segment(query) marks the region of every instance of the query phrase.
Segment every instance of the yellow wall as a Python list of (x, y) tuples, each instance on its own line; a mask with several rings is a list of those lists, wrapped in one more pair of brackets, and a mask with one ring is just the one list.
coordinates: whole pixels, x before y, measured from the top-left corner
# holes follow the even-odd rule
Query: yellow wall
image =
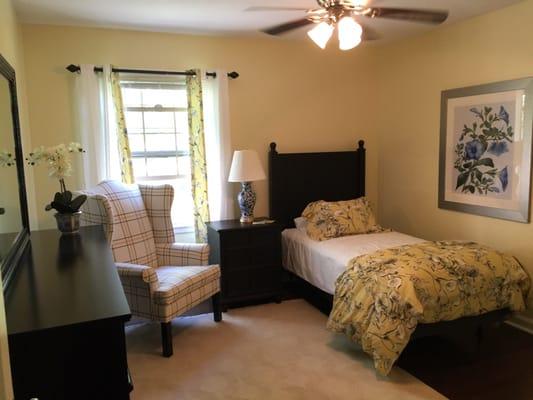
[[(266, 168), (268, 145), (272, 141), (276, 141), (280, 151), (344, 150), (355, 147), (359, 139), (366, 139), (369, 151), (368, 192), (375, 204), (377, 197), (377, 161), (376, 140), (370, 134), (370, 114), (374, 93), (370, 50), (361, 48), (356, 55), (335, 50), (326, 52), (318, 51), (310, 42), (254, 38), (226, 38), (84, 28), (25, 25), (23, 29), (28, 82), (34, 145), (49, 145), (73, 140), (74, 124), (72, 113), (72, 85), (76, 77), (63, 69), (70, 63), (109, 63), (123, 67), (180, 70), (196, 67), (204, 68), (224, 68), (238, 71), (242, 77), (230, 82), (230, 105), (232, 142), (236, 150), (250, 148), (258, 151)], [(38, 167), (35, 172), (39, 184), (37, 188), (37, 202), (39, 206), (39, 223), (41, 227), (53, 226), (53, 217), (41, 210), (57, 188), (55, 183), (48, 180), (44, 169)], [(266, 182), (256, 182), (258, 197), (256, 215), (268, 214)], [(69, 184), (76, 188), (77, 181), (71, 177)]]
[(442, 90), (524, 77), (533, 76), (533, 53), (531, 45), (533, 34), (533, 1), (528, 1), (499, 11), (438, 30), (417, 38), (381, 47), (379, 57), (379, 119), (379, 205), (381, 222), (395, 229), (428, 239), (465, 239), (478, 241), (516, 255), (533, 277), (533, 225), (495, 219), (439, 209), (437, 205), (440, 107), (440, 95)]

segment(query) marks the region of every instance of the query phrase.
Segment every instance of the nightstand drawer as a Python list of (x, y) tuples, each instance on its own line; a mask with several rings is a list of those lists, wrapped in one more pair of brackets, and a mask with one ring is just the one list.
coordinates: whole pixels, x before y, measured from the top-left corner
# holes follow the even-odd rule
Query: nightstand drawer
[(255, 292), (259, 294), (262, 293), (269, 293), (278, 292), (281, 287), (281, 265), (274, 266), (270, 265), (272, 266), (267, 266), (255, 268), (251, 277), (251, 286), (255, 288)]
[(237, 269), (232, 271), (225, 271), (225, 272), (222, 278), (222, 294), (224, 299), (238, 298), (249, 295), (254, 293), (254, 288), (250, 285), (251, 275), (244, 270), (238, 271)]
[(280, 289), (281, 281), (281, 266), (264, 266), (262, 267), (249, 268), (238, 270), (226, 271), (223, 277), (222, 283), (223, 295), (228, 298), (247, 297), (259, 297), (265, 294), (277, 293)]
[(221, 284), (222, 288), (221, 299), (223, 305), (239, 304), (264, 298), (280, 299), (282, 282), (281, 253), (281, 227), (278, 223), (268, 224), (243, 224), (236, 220), (207, 222), (210, 251), (209, 263), (219, 264), (221, 269)]
[(267, 247), (266, 246), (250, 249), (250, 257), (251, 265), (255, 266), (276, 265), (281, 265), (280, 256), (280, 250), (275, 245)]
[(258, 231), (253, 234), (250, 241), (251, 246), (255, 248), (260, 247), (275, 247), (279, 245), (280, 241), (280, 235), (279, 230), (265, 230), (261, 231)]
[(226, 232), (220, 237), (221, 245), (224, 250), (232, 249), (247, 248), (251, 246), (251, 234), (247, 231), (242, 230), (240, 231), (232, 231)]
[(222, 260), (221, 264), (223, 269), (228, 270), (240, 269), (250, 267), (255, 267), (269, 265), (275, 265), (280, 263), (279, 254), (280, 254), (277, 248), (271, 247), (243, 248), (226, 249), (222, 255)]
[(222, 254), (221, 259), (221, 265), (224, 270), (231, 270), (243, 268), (253, 264), (253, 251), (249, 248), (226, 248)]

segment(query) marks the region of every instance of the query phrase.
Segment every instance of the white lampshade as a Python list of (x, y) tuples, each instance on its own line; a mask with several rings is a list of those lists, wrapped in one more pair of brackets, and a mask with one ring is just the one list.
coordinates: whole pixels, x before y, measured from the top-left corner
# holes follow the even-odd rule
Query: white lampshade
[(349, 50), (355, 47), (361, 43), (362, 28), (353, 18), (349, 17), (343, 17), (338, 23), (338, 28), (339, 48), (342, 50)]
[(321, 23), (315, 26), (314, 28), (307, 32), (308, 36), (312, 39), (314, 43), (324, 50), (335, 28), (329, 24), (325, 22), (321, 22)]
[(257, 152), (253, 150), (241, 150), (234, 152), (233, 158), (228, 180), (230, 182), (249, 182), (267, 179), (265, 173), (261, 165)]

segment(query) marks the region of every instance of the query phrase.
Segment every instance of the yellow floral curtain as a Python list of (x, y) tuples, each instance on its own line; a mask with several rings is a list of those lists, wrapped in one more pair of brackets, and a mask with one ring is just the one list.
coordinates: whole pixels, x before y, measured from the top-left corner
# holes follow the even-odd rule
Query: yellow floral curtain
[(125, 120), (121, 90), (119, 80), (119, 74), (111, 71), (110, 76), (111, 93), (113, 101), (116, 119), (118, 145), (120, 154), (119, 161), (120, 159), (121, 176), (123, 183), (131, 184), (135, 181), (134, 177), (131, 157), (131, 153)]
[(191, 164), (191, 176), (195, 226), (195, 231), (196, 241), (201, 243), (207, 241), (207, 232), (206, 223), (209, 219), (208, 197), (207, 174), (204, 129), (202, 95), (201, 70), (194, 70), (195, 74), (187, 75), (186, 79), (188, 106), (189, 140), (189, 149)]

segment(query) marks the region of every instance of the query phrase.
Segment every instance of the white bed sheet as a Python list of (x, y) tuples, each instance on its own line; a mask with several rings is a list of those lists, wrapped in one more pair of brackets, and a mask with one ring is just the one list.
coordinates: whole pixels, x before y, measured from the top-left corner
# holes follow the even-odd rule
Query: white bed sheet
[(312, 240), (304, 233), (296, 229), (286, 229), (282, 233), (283, 263), (284, 267), (327, 293), (334, 294), (335, 290), (335, 283), (338, 276), (345, 270), (348, 263), (353, 257), (371, 253), (375, 251), (402, 245), (419, 243), (425, 240), (397, 232), (388, 232), (369, 234), (362, 234), (342, 237), (320, 242)]

